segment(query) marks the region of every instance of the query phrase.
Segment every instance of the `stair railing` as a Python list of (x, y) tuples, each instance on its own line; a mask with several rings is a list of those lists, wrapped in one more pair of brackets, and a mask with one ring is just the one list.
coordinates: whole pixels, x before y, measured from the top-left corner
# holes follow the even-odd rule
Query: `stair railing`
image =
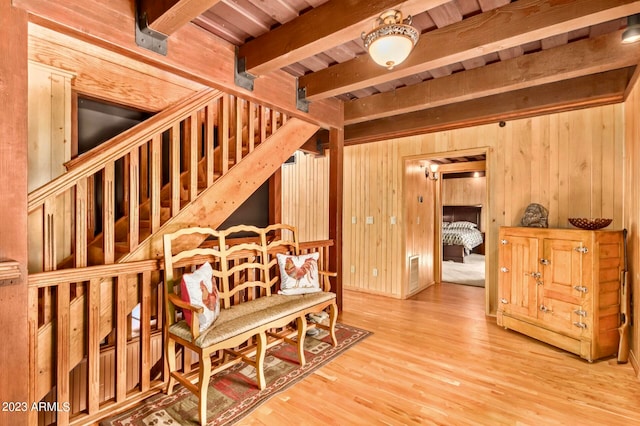
[(29, 194), (28, 209), (29, 215), (30, 271), (49, 271), (63, 268), (115, 263), (121, 256), (134, 250), (139, 244), (219, 178), (286, 122), (287, 115), (218, 90), (207, 89), (141, 123), (66, 164), (66, 173)]

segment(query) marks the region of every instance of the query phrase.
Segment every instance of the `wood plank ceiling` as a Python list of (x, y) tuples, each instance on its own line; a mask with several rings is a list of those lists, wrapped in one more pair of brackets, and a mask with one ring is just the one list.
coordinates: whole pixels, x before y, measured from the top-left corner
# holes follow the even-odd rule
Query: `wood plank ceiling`
[[(345, 102), (345, 143), (358, 143), (468, 125), (473, 125), (568, 109), (622, 101), (640, 58), (640, 44), (621, 44), (621, 35), (627, 24), (626, 17), (640, 12), (640, 1), (620, 0), (367, 0), (170, 0), (162, 2), (142, 0), (141, 9), (146, 10), (150, 27), (168, 35), (189, 21), (237, 46), (238, 56), (244, 60), (247, 72), (258, 77), (281, 68), (298, 78), (298, 86), (306, 91), (306, 99), (312, 101), (332, 96)], [(422, 34), (408, 60), (391, 70), (376, 65), (366, 53), (360, 35), (371, 29), (380, 13), (393, 8), (412, 16), (413, 24)]]

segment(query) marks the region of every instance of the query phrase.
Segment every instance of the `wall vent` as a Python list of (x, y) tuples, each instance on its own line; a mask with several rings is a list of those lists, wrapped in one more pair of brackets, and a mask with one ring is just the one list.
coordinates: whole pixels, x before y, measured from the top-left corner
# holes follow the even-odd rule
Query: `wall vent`
[(419, 286), (419, 255), (409, 256), (409, 290), (410, 292), (417, 289)]

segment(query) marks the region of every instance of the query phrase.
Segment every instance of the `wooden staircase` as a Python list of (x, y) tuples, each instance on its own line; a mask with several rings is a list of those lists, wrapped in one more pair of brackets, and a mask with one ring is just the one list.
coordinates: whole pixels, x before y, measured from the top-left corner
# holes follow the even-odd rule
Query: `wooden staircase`
[[(238, 97), (210, 89), (199, 93), (117, 136), (67, 164), (67, 173), (29, 194), (30, 272), (40, 272), (37, 282), (30, 286), (31, 363), (36, 369), (31, 392), (31, 401), (39, 401), (55, 390), (56, 377), (70, 373), (86, 359), (87, 353), (108, 346), (121, 339), (123, 315), (131, 325), (131, 313), (141, 302), (142, 286), (149, 286), (149, 276), (143, 280), (134, 273), (126, 280), (113, 268), (107, 269), (111, 275), (85, 283), (54, 285), (47, 277), (82, 269), (91, 272), (92, 268), (124, 262), (155, 260), (162, 255), (162, 234), (187, 226), (197, 225), (216, 228), (277, 170), (284, 161), (313, 135), (319, 127)], [(68, 346), (63, 348), (64, 360), (60, 363), (60, 326), (53, 326), (62, 308), (68, 317), (63, 336)], [(161, 327), (161, 315), (147, 307), (147, 319), (154, 318)], [(144, 290), (158, 299), (157, 287)], [(61, 416), (64, 424), (67, 413), (58, 413), (58, 424)], [(150, 272), (160, 268), (151, 262)], [(92, 305), (100, 314), (88, 311)], [(93, 319), (91, 327), (86, 322), (91, 315)], [(102, 188), (96, 198), (96, 188)], [(74, 390), (66, 389), (70, 397)]]

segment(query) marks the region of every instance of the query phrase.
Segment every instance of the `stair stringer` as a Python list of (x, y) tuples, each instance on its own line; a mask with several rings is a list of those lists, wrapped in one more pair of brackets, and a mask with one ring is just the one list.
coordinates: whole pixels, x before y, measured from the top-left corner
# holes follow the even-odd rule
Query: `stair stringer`
[(195, 226), (217, 228), (245, 201), (298, 149), (318, 130), (319, 126), (309, 123), (297, 118), (291, 118), (271, 136), (262, 143), (204, 191), (192, 202), (186, 206), (175, 216), (162, 225), (157, 231), (139, 245), (135, 250), (121, 258), (118, 262), (125, 262), (163, 257), (163, 234), (171, 233), (183, 228)]

